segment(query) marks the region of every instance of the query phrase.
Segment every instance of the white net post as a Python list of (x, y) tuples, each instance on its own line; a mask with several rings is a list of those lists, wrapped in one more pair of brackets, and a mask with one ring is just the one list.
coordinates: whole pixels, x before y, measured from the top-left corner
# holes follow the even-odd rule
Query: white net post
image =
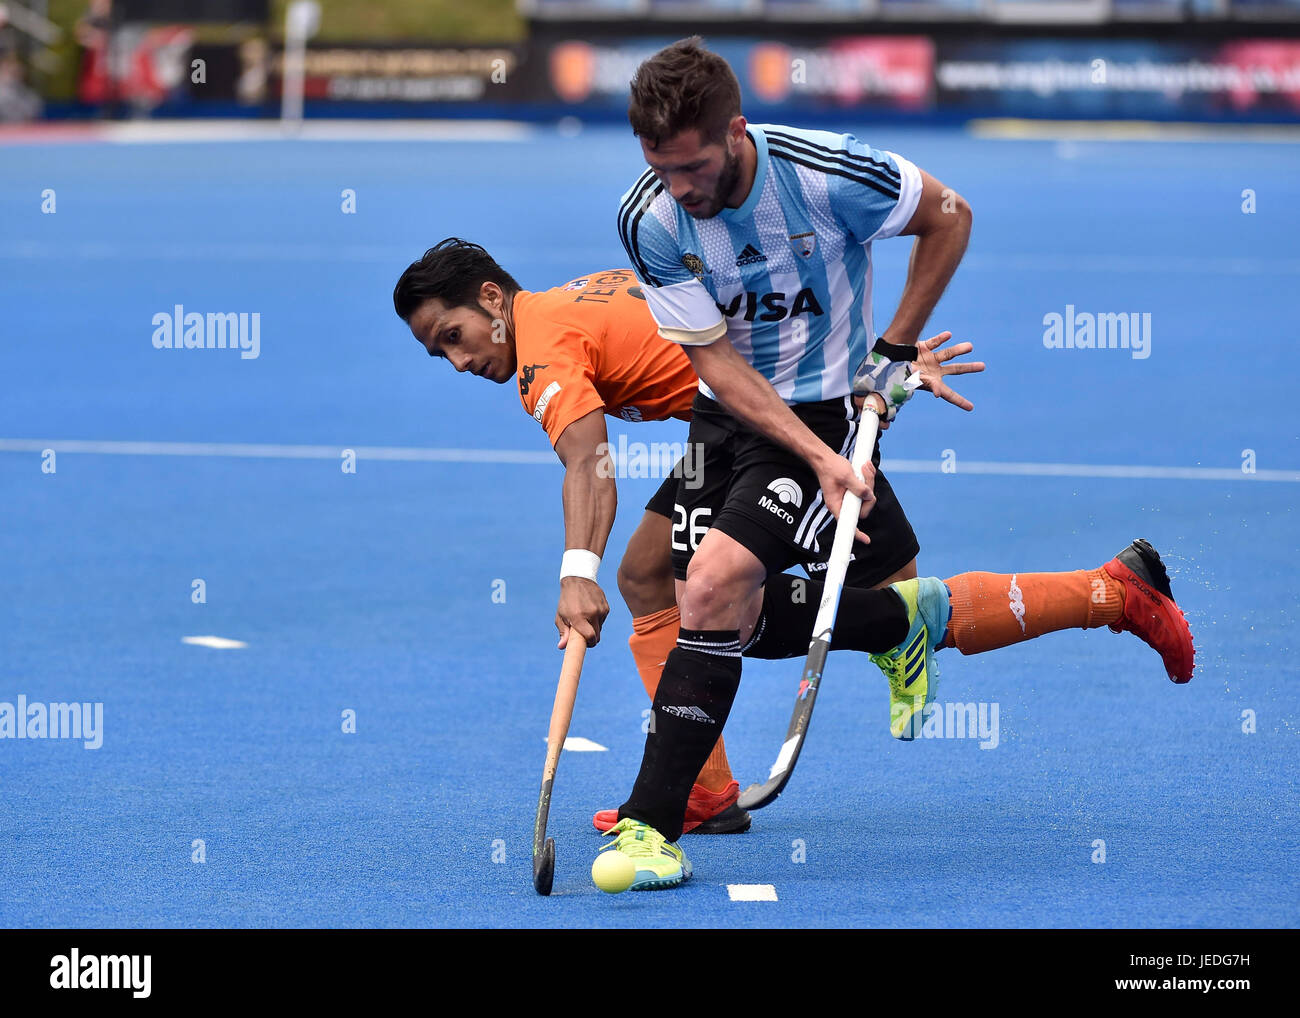
[(282, 79), (282, 124), (287, 133), (299, 130), (303, 117), (305, 57), (306, 42), (318, 31), (320, 20), (320, 8), (316, 0), (295, 0), (287, 7), (285, 23), (285, 43)]

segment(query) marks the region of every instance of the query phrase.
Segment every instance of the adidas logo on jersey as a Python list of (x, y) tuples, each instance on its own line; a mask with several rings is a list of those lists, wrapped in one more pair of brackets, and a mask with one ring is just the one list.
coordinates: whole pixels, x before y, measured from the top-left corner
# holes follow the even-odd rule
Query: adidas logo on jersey
[(751, 244), (747, 244), (736, 261), (737, 266), (749, 265), (767, 261), (767, 256), (761, 252)]

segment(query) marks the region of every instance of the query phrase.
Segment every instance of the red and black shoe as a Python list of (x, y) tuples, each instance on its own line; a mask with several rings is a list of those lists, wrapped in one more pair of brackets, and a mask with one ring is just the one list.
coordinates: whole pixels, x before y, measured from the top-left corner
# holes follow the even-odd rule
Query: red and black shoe
[[(711, 792), (698, 783), (694, 784), (687, 805), (682, 833), (711, 834), (729, 834), (744, 833), (750, 828), (752, 821), (750, 814), (737, 805), (739, 790), (738, 782), (733, 781), (720, 792)], [(598, 831), (605, 832), (618, 823), (618, 809), (605, 809), (597, 812), (593, 818), (593, 824)]]
[(1123, 586), (1125, 595), (1123, 613), (1119, 621), (1108, 626), (1115, 632), (1130, 631), (1160, 654), (1170, 679), (1177, 683), (1186, 683), (1193, 677), (1194, 649), (1192, 635), (1183, 613), (1173, 599), (1167, 571), (1157, 552), (1149, 542), (1139, 538), (1102, 568)]

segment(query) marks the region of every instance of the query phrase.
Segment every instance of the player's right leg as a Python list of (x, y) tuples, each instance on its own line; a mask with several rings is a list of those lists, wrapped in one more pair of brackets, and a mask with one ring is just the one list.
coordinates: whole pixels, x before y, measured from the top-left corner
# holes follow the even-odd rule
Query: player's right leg
[(668, 849), (681, 835), (695, 776), (717, 743), (739, 686), (741, 629), (751, 627), (765, 577), (798, 561), (795, 545), (780, 527), (793, 528), (794, 517), (783, 512), (786, 522), (777, 527), (763, 508), (733, 505), (737, 482), (745, 479), (761, 493), (792, 470), (803, 471), (814, 490), (817, 482), (806, 465), (787, 454), (781, 468), (774, 473), (762, 462), (742, 471), (736, 461), (736, 449), (745, 443), (740, 424), (718, 404), (701, 396), (696, 399), (689, 438), (701, 451), (701, 469), (680, 479), (669, 538), (682, 622), (676, 647), (669, 653), (657, 688), (641, 766), (630, 796), (619, 809), (617, 851), (634, 858), (639, 876), (631, 889), (673, 887), (690, 875), (689, 865), (679, 851)]
[[(667, 656), (676, 645), (680, 626), (670, 544), (678, 477), (669, 476), (647, 504), (643, 518), (630, 539), (618, 570), (618, 587), (633, 617), (633, 631), (628, 645), (646, 691), (653, 702)], [(736, 806), (740, 788), (730, 769), (724, 741), (721, 735), (696, 779), (688, 803), (683, 833), (716, 834), (744, 833), (752, 823), (749, 813)], [(599, 810), (593, 817), (593, 825), (602, 833), (617, 824), (617, 808)]]
[(707, 531), (690, 561), (688, 573), (679, 593), (682, 626), (677, 644), (666, 661), (654, 701), (652, 718), (638, 775), (629, 797), (618, 811), (616, 851), (630, 857), (638, 873), (631, 890), (670, 888), (690, 877), (690, 864), (675, 843), (682, 833), (693, 780), (723, 730), (740, 684), (740, 626), (743, 607), (759, 592), (769, 568), (739, 541), (715, 527)]
[(672, 844), (682, 835), (693, 780), (722, 733), (740, 685), (740, 628), (743, 609), (761, 589), (769, 567), (734, 537), (715, 527), (708, 529), (691, 559), (684, 584), (680, 584), (681, 631), (660, 677), (640, 769), (628, 799), (619, 808), (619, 840), (615, 849), (636, 861), (637, 877), (632, 890), (674, 887), (690, 875), (689, 862)]

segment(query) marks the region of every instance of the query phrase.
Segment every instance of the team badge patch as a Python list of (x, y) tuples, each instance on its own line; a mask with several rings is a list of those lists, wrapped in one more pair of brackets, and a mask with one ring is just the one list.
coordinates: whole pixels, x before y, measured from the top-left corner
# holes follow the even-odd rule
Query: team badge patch
[(814, 252), (816, 245), (816, 236), (815, 232), (810, 231), (808, 232), (788, 236), (796, 254), (803, 258), (807, 258)]
[(681, 261), (684, 267), (694, 276), (702, 281), (703, 276), (705, 273), (705, 265), (700, 257), (692, 253), (687, 253), (682, 256)]
[(590, 281), (587, 277), (582, 279), (574, 280), (562, 288), (566, 291), (573, 291), (583, 289), (587, 287)]

